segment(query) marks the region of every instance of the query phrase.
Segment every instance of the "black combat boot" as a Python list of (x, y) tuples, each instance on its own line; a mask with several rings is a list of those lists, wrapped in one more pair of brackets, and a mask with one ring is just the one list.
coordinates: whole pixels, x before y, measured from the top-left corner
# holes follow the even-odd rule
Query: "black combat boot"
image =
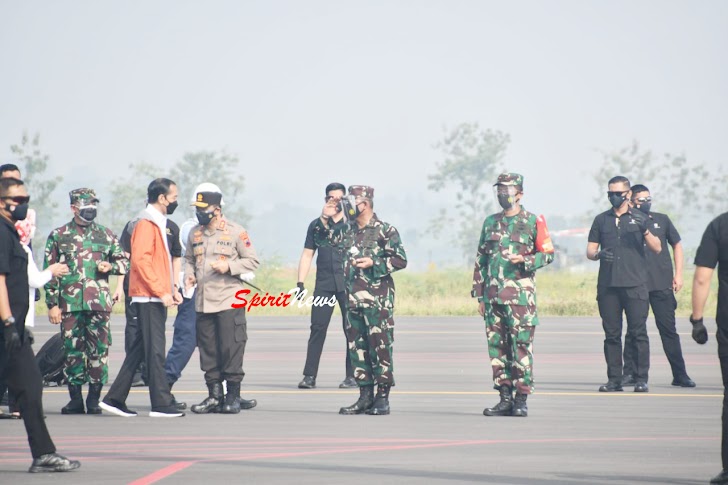
[(257, 400), (245, 400), (240, 397), (240, 392), (241, 382), (235, 382), (227, 381), (227, 394), (225, 395), (224, 404), (221, 412), (225, 414), (235, 414), (239, 413), (241, 409), (251, 409), (257, 405)]
[(487, 416), (510, 416), (513, 408), (513, 400), (511, 386), (502, 385), (499, 389), (500, 395), (500, 402), (493, 407), (484, 409), (483, 414)]
[(390, 408), (388, 398), (391, 386), (388, 384), (380, 384), (377, 388), (377, 393), (373, 404), (371, 408), (366, 411), (366, 414), (373, 415), (388, 415), (390, 412)]
[(340, 408), (339, 414), (347, 415), (360, 414), (365, 412), (373, 405), (374, 399), (373, 385), (360, 386), (360, 397), (355, 403), (350, 406)]
[(103, 384), (99, 383), (89, 383), (89, 389), (86, 400), (86, 414), (102, 414), (102, 410), (99, 405), (100, 395), (102, 390)]
[(84, 405), (82, 394), (82, 386), (68, 383), (68, 388), (71, 399), (69, 403), (61, 410), (63, 415), (80, 414), (85, 414), (85, 410)]
[(215, 413), (220, 412), (223, 401), (223, 390), (221, 382), (217, 381), (214, 381), (207, 384), (209, 392), (209, 396), (199, 404), (191, 406), (192, 412), (199, 414)]
[(528, 416), (527, 399), (528, 395), (526, 394), (517, 393), (515, 397), (511, 416), (526, 417)]

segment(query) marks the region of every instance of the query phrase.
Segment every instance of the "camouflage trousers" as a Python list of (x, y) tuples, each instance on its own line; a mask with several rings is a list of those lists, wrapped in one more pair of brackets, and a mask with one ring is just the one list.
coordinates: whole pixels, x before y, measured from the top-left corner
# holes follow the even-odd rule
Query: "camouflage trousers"
[(392, 310), (376, 308), (350, 308), (347, 312), (346, 334), (348, 342), (349, 354), (355, 378), (359, 386), (378, 384), (394, 385), (392, 351), (394, 323)]
[(110, 313), (104, 312), (81, 311), (62, 313), (62, 325), (65, 359), (64, 372), (70, 384), (81, 385), (87, 382), (106, 384), (108, 379), (108, 350), (111, 343), (111, 337), (109, 323)]
[(537, 319), (535, 306), (497, 304), (485, 302), (485, 321), (489, 355), (492, 368), (494, 387), (497, 389), (504, 385), (514, 388), (518, 393), (529, 394), (533, 392), (533, 381), (532, 370), (533, 360), (532, 347)]

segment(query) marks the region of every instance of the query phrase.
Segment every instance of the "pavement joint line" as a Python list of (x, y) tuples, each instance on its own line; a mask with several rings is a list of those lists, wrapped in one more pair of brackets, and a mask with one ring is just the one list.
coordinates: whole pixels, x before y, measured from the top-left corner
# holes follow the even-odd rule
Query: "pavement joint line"
[[(687, 398), (691, 397), (710, 398), (724, 398), (722, 393), (709, 394), (679, 393), (657, 393), (651, 392), (645, 393), (627, 392), (611, 392), (611, 393), (584, 391), (565, 392), (557, 391), (538, 391), (533, 394), (539, 396), (595, 396), (608, 397), (629, 396), (636, 397), (640, 396), (651, 397), (668, 397)], [(250, 394), (298, 395), (302, 394), (311, 395), (315, 394), (338, 395), (350, 395), (354, 389), (344, 390), (269, 390), (245, 389), (244, 393)], [(397, 391), (396, 396), (421, 395), (497, 395), (497, 391)], [(175, 390), (175, 395), (181, 394), (207, 395), (209, 391), (201, 390)], [(59, 394), (67, 394), (68, 390), (44, 390), (44, 393)], [(147, 389), (141, 390), (131, 389), (130, 394), (148, 394)]]

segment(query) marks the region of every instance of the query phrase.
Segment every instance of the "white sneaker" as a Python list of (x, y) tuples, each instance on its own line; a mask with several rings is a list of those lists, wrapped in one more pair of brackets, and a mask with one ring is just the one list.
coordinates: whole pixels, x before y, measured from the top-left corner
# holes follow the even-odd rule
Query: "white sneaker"
[(106, 411), (119, 416), (126, 417), (136, 417), (137, 413), (134, 411), (127, 408), (125, 404), (114, 401), (109, 403), (102, 401), (99, 403), (99, 407)]
[(155, 411), (153, 410), (149, 412), (149, 417), (173, 418), (186, 416), (184, 412), (174, 411), (167, 409), (163, 409)]

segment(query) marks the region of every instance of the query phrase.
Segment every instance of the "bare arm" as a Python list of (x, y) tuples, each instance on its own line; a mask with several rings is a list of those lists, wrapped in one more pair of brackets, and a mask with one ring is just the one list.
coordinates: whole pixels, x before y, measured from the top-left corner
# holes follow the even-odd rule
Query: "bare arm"
[(712, 268), (697, 266), (694, 275), (692, 293), (692, 319), (697, 320), (703, 318), (704, 308), (709, 294), (711, 278), (714, 270)]
[(644, 236), (647, 247), (653, 252), (657, 254), (661, 252), (661, 242), (659, 238), (647, 230)]
[(673, 281), (673, 291), (678, 292), (683, 288), (683, 278), (684, 256), (683, 247), (680, 241), (673, 246), (673, 255), (675, 267), (675, 273)]
[(7, 290), (6, 281), (6, 274), (0, 274), (0, 319), (4, 321), (12, 315), (10, 307), (9, 298)]
[(315, 252), (316, 251), (312, 249), (304, 248), (299, 261), (298, 270), (298, 282), (303, 282), (308, 274)]
[(598, 252), (599, 248), (599, 243), (593, 242), (588, 242), (587, 246), (586, 255), (587, 259), (595, 261), (599, 259), (596, 256)]

